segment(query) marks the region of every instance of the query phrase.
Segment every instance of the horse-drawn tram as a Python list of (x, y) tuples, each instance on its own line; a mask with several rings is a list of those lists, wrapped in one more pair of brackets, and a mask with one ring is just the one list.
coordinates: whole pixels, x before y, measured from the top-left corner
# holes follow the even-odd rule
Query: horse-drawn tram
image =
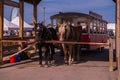
[[(51, 21), (51, 24), (55, 24), (57, 25), (58, 23), (63, 24), (63, 23), (67, 23), (75, 27), (75, 26), (79, 26), (82, 27), (82, 32), (81, 30), (82, 38), (81, 36), (82, 42), (95, 42), (102, 43), (106, 43), (108, 38), (107, 31), (107, 23), (109, 23), (105, 20), (102, 19), (104, 18), (100, 15), (94, 12), (90, 11), (89, 10), (89, 14), (80, 13), (72, 12), (67, 12), (65, 13), (61, 12), (58, 14), (53, 15), (50, 17)], [(82, 44), (82, 50), (92, 50), (97, 49), (102, 47), (99, 45), (84, 44), (83, 46)], [(103, 46), (102, 48), (104, 48)]]

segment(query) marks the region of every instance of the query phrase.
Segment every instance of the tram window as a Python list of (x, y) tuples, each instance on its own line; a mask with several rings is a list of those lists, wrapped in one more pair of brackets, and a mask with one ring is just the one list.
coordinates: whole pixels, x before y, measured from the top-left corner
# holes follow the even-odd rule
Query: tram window
[(102, 33), (107, 34), (107, 29), (104, 29), (104, 32)]
[(101, 34), (104, 32), (102, 27), (100, 27), (99, 32)]
[(93, 28), (93, 23), (90, 23), (90, 33), (93, 33), (94, 29)]
[(87, 27), (88, 26), (82, 25), (82, 33), (87, 33)]
[(93, 29), (91, 27), (90, 29), (90, 33), (93, 33)]
[(97, 33), (97, 28), (95, 26), (93, 29), (93, 33)]
[(86, 24), (87, 23), (80, 23), (80, 24), (82, 27), (82, 33), (87, 33), (88, 32), (88, 28)]

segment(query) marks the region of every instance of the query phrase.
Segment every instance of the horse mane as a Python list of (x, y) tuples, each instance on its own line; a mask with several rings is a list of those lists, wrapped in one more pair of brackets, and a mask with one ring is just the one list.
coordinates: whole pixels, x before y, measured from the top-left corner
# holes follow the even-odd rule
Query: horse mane
[(51, 28), (47, 28), (50, 30), (51, 36), (53, 40), (57, 40), (57, 34), (56, 30), (52, 27), (49, 27)]
[(70, 32), (68, 36), (68, 40), (77, 41), (81, 41), (82, 37), (82, 27), (80, 26), (76, 26), (68, 25), (69, 28), (70, 26)]
[(44, 30), (40, 31), (42, 30), (38, 30), (39, 36), (37, 36), (43, 40), (57, 40), (57, 35), (56, 30), (52, 27), (48, 27), (44, 26), (41, 22), (40, 24), (39, 22), (38, 27), (40, 27)]
[(46, 26), (43, 26), (42, 39), (49, 40), (51, 40), (52, 39), (51, 32)]
[(74, 32), (74, 27), (70, 25), (67, 24), (67, 25), (70, 29), (69, 35), (68, 36), (68, 40), (74, 40), (74, 35), (75, 37)]
[(74, 35), (74, 40), (77, 41), (81, 41), (82, 39), (82, 27), (80, 26), (75, 26), (77, 27), (73, 27), (74, 33), (75, 37)]

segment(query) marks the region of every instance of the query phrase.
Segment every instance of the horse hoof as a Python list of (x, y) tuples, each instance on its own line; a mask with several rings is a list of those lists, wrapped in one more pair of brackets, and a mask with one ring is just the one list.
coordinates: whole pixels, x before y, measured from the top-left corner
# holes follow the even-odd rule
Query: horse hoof
[(42, 64), (38, 64), (41, 66), (39, 67), (44, 67), (44, 65)]
[(66, 64), (68, 64), (68, 61), (66, 60), (63, 62)]
[(44, 66), (40, 61), (39, 63), (40, 67), (44, 67)]
[(50, 63), (51, 65), (55, 63), (55, 60), (52, 60)]
[(46, 65), (43, 67), (47, 68), (51, 66), (50, 65)]
[(73, 64), (69, 63), (67, 65), (69, 66)]
[(40, 63), (39, 61), (39, 65), (42, 65), (41, 61)]
[(78, 61), (73, 61), (72, 63), (74, 64), (78, 64)]

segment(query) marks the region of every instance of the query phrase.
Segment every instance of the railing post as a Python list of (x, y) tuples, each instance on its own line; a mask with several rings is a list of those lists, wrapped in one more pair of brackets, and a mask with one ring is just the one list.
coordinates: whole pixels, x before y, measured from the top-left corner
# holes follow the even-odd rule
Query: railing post
[[(37, 5), (38, 4), (34, 3), (33, 13), (34, 11), (33, 15), (34, 13), (33, 17), (34, 15), (33, 22), (34, 27), (33, 36), (35, 36), (34, 42), (35, 40), (36, 42), (36, 33), (35, 29), (36, 29), (37, 17)], [(37, 53), (37, 48), (35, 44), (34, 46), (34, 52), (32, 53)]]
[(4, 0), (0, 0), (0, 64), (4, 63), (3, 62), (3, 51), (2, 47), (3, 47), (2, 41), (3, 37), (3, 25), (4, 21), (3, 23), (4, 19), (3, 21), (4, 13)]
[(0, 41), (0, 65), (4, 64), (3, 63), (3, 48), (2, 50), (3, 44), (1, 39)]
[(111, 37), (109, 40), (109, 71), (113, 71), (114, 69), (114, 65), (113, 52), (113, 41)]

